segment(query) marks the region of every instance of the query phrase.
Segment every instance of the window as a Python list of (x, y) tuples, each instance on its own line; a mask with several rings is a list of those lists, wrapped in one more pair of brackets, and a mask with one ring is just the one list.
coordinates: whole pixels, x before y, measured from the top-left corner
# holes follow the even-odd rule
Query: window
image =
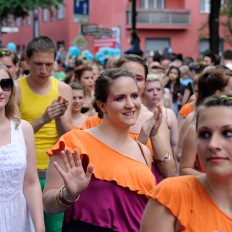
[(45, 9), (43, 8), (42, 12), (42, 16), (43, 22), (46, 22), (48, 19), (48, 14), (47, 9)]
[(29, 15), (27, 17), (27, 25), (30, 26), (31, 24), (31, 13), (29, 13)]
[(16, 18), (16, 27), (20, 27), (20, 18)]
[(14, 25), (15, 20), (14, 22), (14, 16), (13, 15), (9, 15), (8, 20), (8, 26), (13, 27)]
[(65, 11), (64, 6), (63, 4), (59, 4), (59, 5), (57, 9), (57, 19), (64, 19), (65, 15)]
[[(200, 13), (202, 13), (209, 14), (210, 12), (210, 0), (200, 0)], [(224, 0), (221, 0), (221, 9), (225, 8), (224, 7)]]
[[(199, 52), (201, 57), (205, 51), (209, 50), (210, 45), (209, 44), (209, 40), (207, 39), (201, 39), (200, 41), (199, 48)], [(224, 40), (220, 39), (219, 48), (219, 54), (222, 54), (223, 50), (223, 41)]]
[(141, 0), (140, 3), (140, 7), (146, 9), (164, 9), (165, 1), (166, 0)]
[(146, 56), (148, 56), (149, 55), (151, 51), (162, 51), (166, 48), (169, 48), (170, 46), (170, 39), (168, 38), (161, 38), (157, 39), (149, 38), (150, 39), (146, 39)]

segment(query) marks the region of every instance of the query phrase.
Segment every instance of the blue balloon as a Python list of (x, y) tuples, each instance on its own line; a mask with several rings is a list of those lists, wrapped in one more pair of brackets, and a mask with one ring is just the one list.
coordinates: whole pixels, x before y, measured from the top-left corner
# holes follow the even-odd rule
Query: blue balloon
[(111, 56), (115, 56), (115, 49), (113, 48), (109, 48), (109, 55)]
[(12, 51), (16, 51), (16, 46), (13, 42), (9, 42), (7, 45), (7, 49), (11, 50)]
[(68, 52), (69, 52), (71, 56), (78, 57), (80, 54), (80, 50), (75, 46), (71, 46), (70, 48), (69, 46)]
[(92, 53), (86, 53), (85, 56), (86, 59), (90, 60), (94, 60), (94, 57)]
[(104, 59), (104, 57), (101, 51), (100, 51), (96, 53), (95, 56), (96, 60), (98, 60), (98, 61), (102, 59)]
[(101, 50), (102, 54), (106, 57), (109, 57), (110, 55), (110, 48), (102, 48)]

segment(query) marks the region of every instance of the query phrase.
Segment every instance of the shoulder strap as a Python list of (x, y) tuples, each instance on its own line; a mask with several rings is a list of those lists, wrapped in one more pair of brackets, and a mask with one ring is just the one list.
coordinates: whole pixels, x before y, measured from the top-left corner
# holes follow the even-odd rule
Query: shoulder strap
[(143, 149), (141, 144), (137, 141), (137, 143), (139, 147), (143, 157), (147, 165), (148, 167), (149, 165), (149, 164), (146, 158), (146, 156)]

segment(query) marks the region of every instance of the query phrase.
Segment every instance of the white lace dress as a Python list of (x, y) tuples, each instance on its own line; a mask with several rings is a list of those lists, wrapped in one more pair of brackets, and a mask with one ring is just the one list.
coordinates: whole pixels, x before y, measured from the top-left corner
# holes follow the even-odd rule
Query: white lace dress
[[(15, 124), (12, 120), (11, 123), (11, 143), (0, 147), (0, 212), (0, 232), (30, 232), (34, 231), (34, 229), (29, 211), (27, 207), (26, 201), (23, 192), (23, 183), (27, 161), (26, 159), (27, 151), (24, 138), (20, 124), (16, 129)], [(0, 137), (3, 136), (5, 135), (0, 135)]]

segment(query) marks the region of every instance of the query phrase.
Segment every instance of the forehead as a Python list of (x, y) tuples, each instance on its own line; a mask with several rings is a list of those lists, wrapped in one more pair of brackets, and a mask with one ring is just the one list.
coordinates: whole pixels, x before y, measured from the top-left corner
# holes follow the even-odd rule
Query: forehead
[(156, 87), (161, 88), (161, 85), (160, 81), (156, 80), (157, 81), (147, 81), (146, 86), (148, 88), (155, 87), (158, 88)]
[(212, 107), (208, 107), (201, 110), (198, 115), (198, 127), (204, 126), (212, 128), (221, 127), (224, 125), (231, 125), (232, 127), (232, 122), (231, 118), (232, 114), (232, 106), (228, 107), (229, 106), (210, 106)]
[(126, 69), (133, 73), (135, 75), (140, 75), (144, 77), (145, 75), (145, 71), (143, 65), (140, 64), (136, 62), (135, 62), (130, 61), (126, 62), (120, 67)]
[(136, 82), (132, 77), (120, 77), (114, 80), (113, 80), (110, 86), (109, 91), (110, 94), (122, 93), (130, 91), (130, 92), (134, 92), (138, 90)]
[(93, 75), (93, 71), (89, 70), (85, 70), (87, 71), (83, 71), (82, 76), (89, 76)]
[(9, 74), (3, 69), (0, 69), (0, 81), (2, 79), (9, 78)]
[(33, 52), (32, 57), (31, 55), (30, 60), (42, 62), (51, 61), (49, 62), (53, 62), (55, 61), (54, 54), (56, 53), (52, 52)]
[(0, 61), (5, 65), (10, 65), (8, 64), (12, 65), (13, 63), (12, 58), (9, 56), (4, 56), (0, 58)]
[(84, 95), (84, 90), (77, 89), (79, 90), (75, 89), (72, 89), (73, 96), (74, 95)]
[(178, 73), (177, 69), (173, 68), (170, 70), (170, 73)]

